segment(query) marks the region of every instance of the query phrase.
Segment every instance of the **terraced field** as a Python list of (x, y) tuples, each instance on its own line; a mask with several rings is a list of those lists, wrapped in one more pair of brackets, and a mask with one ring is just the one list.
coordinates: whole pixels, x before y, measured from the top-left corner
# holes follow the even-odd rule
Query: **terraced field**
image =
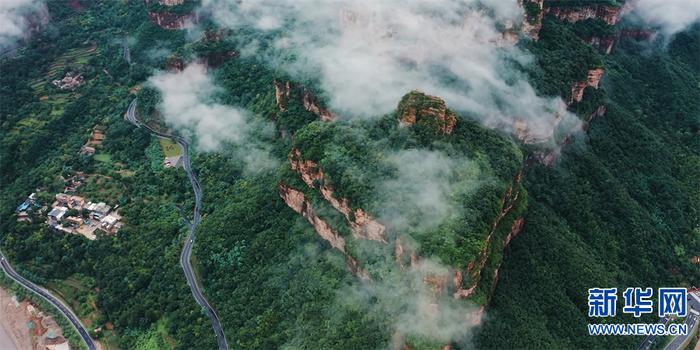
[(58, 76), (61, 70), (68, 65), (79, 66), (86, 65), (89, 61), (90, 57), (97, 52), (97, 47), (95, 43), (93, 43), (89, 46), (80, 48), (75, 48), (68, 50), (54, 61), (49, 67), (44, 77), (35, 80), (30, 83), (30, 85), (38, 95), (43, 96), (52, 90), (47, 90), (50, 86), (51, 80), (61, 78)]

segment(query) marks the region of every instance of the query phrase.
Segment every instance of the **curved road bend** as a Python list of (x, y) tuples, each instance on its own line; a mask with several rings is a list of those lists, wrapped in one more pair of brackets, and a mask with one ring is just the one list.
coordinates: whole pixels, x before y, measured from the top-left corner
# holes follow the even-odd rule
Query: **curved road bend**
[(40, 287), (19, 275), (12, 267), (1, 251), (0, 252), (0, 265), (7, 276), (28, 290), (42, 298), (51, 304), (57, 309), (69, 320), (71, 324), (78, 333), (89, 350), (97, 350), (94, 340), (90, 336), (87, 330), (82, 324), (77, 316), (73, 313), (71, 309), (48, 291)]
[(203, 294), (196, 280), (191, 263), (191, 255), (195, 237), (195, 230), (201, 219), (201, 206), (202, 192), (201, 187), (191, 167), (191, 162), (189, 156), (189, 144), (182, 137), (172, 135), (155, 130), (147, 125), (142, 123), (137, 119), (135, 113), (138, 99), (134, 99), (130, 104), (127, 110), (125, 118), (137, 127), (142, 127), (156, 137), (168, 139), (175, 141), (181, 148), (183, 152), (182, 158), (185, 171), (194, 191), (195, 199), (195, 203), (192, 221), (188, 223), (189, 230), (180, 259), (180, 264), (185, 274), (187, 282), (196, 301), (205, 311), (211, 322), (217, 338), (218, 346), (220, 350), (228, 350), (228, 345), (221, 324), (220, 319)]

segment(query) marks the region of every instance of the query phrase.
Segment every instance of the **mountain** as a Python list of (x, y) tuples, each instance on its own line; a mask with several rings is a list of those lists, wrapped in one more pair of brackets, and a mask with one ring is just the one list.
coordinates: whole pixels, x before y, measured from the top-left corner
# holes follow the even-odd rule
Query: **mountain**
[[(700, 200), (700, 60), (699, 24), (683, 22), (680, 29), (646, 13), (645, 1), (524, 0), (498, 4), (444, 0), (429, 3), (388, 1), (382, 4), (166, 0), (89, 2), (38, 2), (41, 26), (32, 26), (25, 44), (0, 58), (0, 185), (0, 247), (17, 272), (66, 301), (96, 340), (111, 348), (206, 349), (217, 347), (209, 315), (195, 302), (179, 260), (192, 226), (196, 238), (191, 261), (202, 293), (216, 313), (230, 348), (407, 349), (634, 348), (643, 337), (588, 336), (587, 289), (598, 287), (690, 287), (700, 285), (698, 204)], [(93, 208), (102, 202), (120, 225), (112, 229)], [(656, 322), (656, 313), (637, 318), (619, 313), (616, 323)], [(65, 337), (76, 347), (80, 336), (64, 325)], [(65, 225), (51, 224), (65, 201)], [(146, 128), (178, 138), (152, 137)], [(194, 211), (201, 191), (201, 222)]]

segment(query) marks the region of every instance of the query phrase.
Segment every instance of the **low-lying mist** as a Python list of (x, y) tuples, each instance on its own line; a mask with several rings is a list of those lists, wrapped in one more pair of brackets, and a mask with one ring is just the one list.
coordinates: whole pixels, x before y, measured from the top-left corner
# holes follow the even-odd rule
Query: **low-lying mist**
[(503, 29), (522, 20), (522, 10), (516, 1), (470, 1), (442, 0), (425, 2), (416, 0), (358, 1), (308, 1), (277, 0), (249, 1), (203, 0), (203, 11), (209, 11), (219, 24), (231, 28), (255, 28), (273, 38), (271, 45), (258, 45), (258, 38), (253, 36), (244, 41), (253, 49), (243, 50), (243, 54), (266, 58), (273, 66), (285, 70), (301, 80), (316, 79), (332, 110), (344, 117), (371, 117), (390, 112), (404, 93), (416, 89), (445, 99), (451, 108), (483, 122), (490, 127), (498, 127), (510, 131), (514, 120), (526, 121), (532, 133), (548, 135), (558, 121), (556, 117), (573, 118), (566, 110), (560, 97), (538, 96), (519, 67), (530, 63), (532, 59), (528, 52), (512, 44), (504, 44)]

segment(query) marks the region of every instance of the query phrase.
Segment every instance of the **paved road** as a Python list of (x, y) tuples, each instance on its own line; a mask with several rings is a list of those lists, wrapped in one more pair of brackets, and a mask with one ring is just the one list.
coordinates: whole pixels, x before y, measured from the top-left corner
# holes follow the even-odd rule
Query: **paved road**
[(182, 158), (185, 171), (192, 186), (195, 197), (195, 203), (192, 221), (188, 222), (189, 230), (180, 259), (180, 264), (184, 271), (187, 282), (196, 301), (205, 311), (211, 322), (217, 338), (218, 345), (220, 350), (228, 350), (228, 345), (219, 318), (215, 311), (209, 304), (196, 280), (191, 263), (191, 255), (195, 237), (195, 230), (201, 219), (201, 206), (202, 192), (201, 187), (194, 173), (191, 168), (191, 162), (189, 156), (189, 145), (183, 137), (163, 133), (153, 129), (147, 125), (140, 122), (136, 117), (137, 100), (135, 98), (129, 105), (125, 118), (130, 122), (138, 127), (142, 127), (155, 137), (170, 139), (177, 143), (181, 148), (183, 153)]
[(681, 347), (691, 335), (692, 330), (698, 321), (698, 314), (695, 313), (700, 313), (700, 297), (698, 296), (698, 292), (694, 293), (688, 293), (688, 315), (685, 320), (685, 323), (688, 327), (688, 333), (684, 336), (676, 336), (663, 350), (677, 350), (681, 348)]
[[(653, 344), (656, 338), (656, 335), (654, 335), (650, 334), (649, 336), (648, 334), (638, 348), (638, 350), (649, 350)], [(671, 317), (669, 316), (663, 316), (657, 323), (667, 325), (671, 319)]]
[(89, 350), (97, 350), (94, 340), (90, 336), (87, 330), (82, 324), (77, 316), (73, 313), (71, 309), (48, 291), (38, 286), (16, 273), (2, 252), (0, 250), (0, 265), (7, 276), (28, 290), (39, 296), (51, 304), (63, 314), (70, 322), (79, 334)]

